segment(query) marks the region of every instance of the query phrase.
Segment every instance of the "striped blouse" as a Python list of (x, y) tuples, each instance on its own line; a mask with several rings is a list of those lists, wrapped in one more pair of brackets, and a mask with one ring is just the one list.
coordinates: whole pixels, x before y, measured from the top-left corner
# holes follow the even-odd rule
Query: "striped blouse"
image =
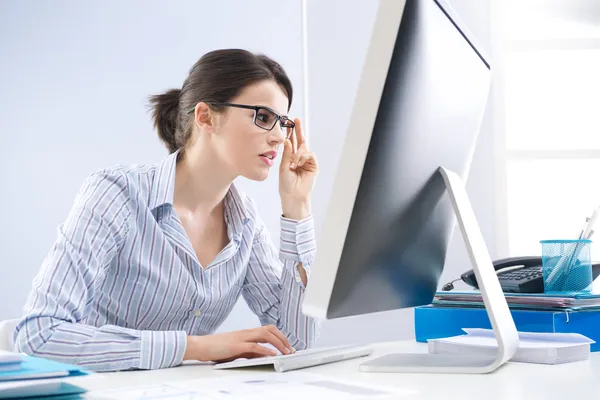
[(314, 320), (301, 314), (301, 304), (305, 289), (297, 269), (297, 263), (301, 262), (308, 275), (316, 250), (312, 216), (299, 222), (281, 217), (280, 249), (277, 251), (251, 200), (233, 184), (225, 197), (225, 217), (229, 242), (207, 267), (201, 266), (183, 227), (173, 208), (174, 181), (177, 153), (173, 153), (156, 166), (115, 167), (94, 173), (85, 181), (65, 222), (59, 227), (57, 240), (45, 258), (33, 285), (14, 335), (16, 350), (32, 355), (78, 365), (93, 370), (155, 369), (176, 366), (182, 362), (188, 335), (205, 335), (213, 333), (228, 315), (241, 294), (263, 325), (272, 324), (278, 327), (296, 349), (308, 348), (315, 339), (318, 327)]

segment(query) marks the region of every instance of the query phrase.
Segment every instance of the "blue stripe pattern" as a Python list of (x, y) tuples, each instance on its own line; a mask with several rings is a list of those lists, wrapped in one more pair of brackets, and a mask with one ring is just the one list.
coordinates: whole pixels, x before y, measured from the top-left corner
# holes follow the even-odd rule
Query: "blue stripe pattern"
[(233, 184), (225, 197), (225, 213), (229, 242), (207, 267), (201, 266), (185, 231), (173, 208), (174, 180), (178, 153), (173, 153), (156, 166), (120, 166), (96, 172), (86, 179), (66, 220), (58, 229), (58, 238), (46, 257), (34, 281), (21, 319), (14, 333), (16, 351), (76, 365), (99, 371), (166, 368), (182, 363), (188, 335), (207, 335), (213, 333), (226, 318), (241, 294), (263, 325), (274, 324), (285, 334), (294, 348), (303, 349), (310, 347), (318, 334), (318, 323), (300, 312), (305, 288), (297, 268), (299, 262), (309, 274), (316, 252), (313, 218), (295, 221), (281, 217), (280, 247), (277, 251), (251, 199)]

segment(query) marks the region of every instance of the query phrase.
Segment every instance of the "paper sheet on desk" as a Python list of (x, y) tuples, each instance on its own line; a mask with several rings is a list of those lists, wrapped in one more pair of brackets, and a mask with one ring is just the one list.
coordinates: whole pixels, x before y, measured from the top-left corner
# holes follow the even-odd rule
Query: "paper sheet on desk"
[(91, 393), (92, 398), (115, 399), (127, 400), (132, 399), (140, 400), (169, 399), (193, 400), (200, 399), (225, 399), (234, 400), (238, 399), (253, 400), (283, 399), (290, 400), (299, 399), (303, 400), (324, 398), (328, 400), (347, 399), (367, 399), (371, 400), (396, 399), (417, 393), (416, 391), (407, 389), (384, 387), (376, 385), (353, 382), (311, 373), (294, 371), (283, 373), (243, 373), (220, 378), (198, 379), (183, 381), (177, 381), (165, 384), (106, 391)]
[[(519, 332), (519, 347), (512, 361), (533, 363), (554, 364), (584, 360), (589, 357), (590, 344), (595, 342), (584, 335), (573, 333), (552, 333), (530, 332)], [(497, 350), (497, 342), (493, 330), (489, 329), (474, 328), (470, 329), (462, 328), (467, 334), (448, 338), (432, 339), (428, 341), (429, 353), (459, 353), (491, 354)]]

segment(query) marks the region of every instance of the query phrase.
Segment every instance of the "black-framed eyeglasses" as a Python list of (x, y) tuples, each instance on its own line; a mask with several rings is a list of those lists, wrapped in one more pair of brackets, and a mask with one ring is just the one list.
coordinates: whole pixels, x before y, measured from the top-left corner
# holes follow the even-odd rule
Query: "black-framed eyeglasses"
[[(254, 114), (253, 123), (257, 126), (268, 131), (272, 130), (279, 121), (282, 130), (285, 130), (286, 138), (290, 138), (289, 137), (296, 124), (286, 116), (281, 116), (271, 109), (265, 106), (256, 106), (232, 103), (210, 102), (208, 101), (205, 103), (221, 106), (233, 107), (253, 110)], [(188, 112), (189, 115), (195, 111), (195, 107)]]

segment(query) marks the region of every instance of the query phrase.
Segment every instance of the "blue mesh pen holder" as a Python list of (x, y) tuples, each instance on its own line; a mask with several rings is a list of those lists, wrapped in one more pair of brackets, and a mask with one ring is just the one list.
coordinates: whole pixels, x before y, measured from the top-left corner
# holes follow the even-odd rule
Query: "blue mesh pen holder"
[(592, 287), (591, 240), (585, 239), (578, 240), (543, 240), (539, 242), (542, 244), (542, 269), (544, 288), (544, 292), (590, 292)]

